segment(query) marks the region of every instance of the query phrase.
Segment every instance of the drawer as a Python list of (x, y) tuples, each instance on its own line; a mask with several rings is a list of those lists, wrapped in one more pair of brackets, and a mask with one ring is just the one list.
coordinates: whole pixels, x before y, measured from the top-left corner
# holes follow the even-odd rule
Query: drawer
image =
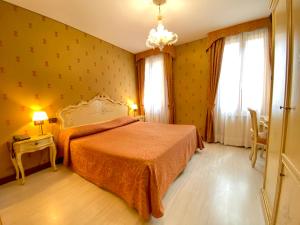
[(49, 138), (38, 140), (37, 140), (30, 142), (24, 144), (23, 147), (26, 148), (36, 148), (41, 147), (45, 145), (47, 145), (51, 143), (52, 143), (52, 139), (50, 136)]
[(38, 140), (33, 140), (25, 142), (25, 143), (14, 145), (14, 148), (16, 152), (23, 152), (23, 153), (41, 149), (47, 147), (53, 143), (52, 137), (47, 137), (49, 138), (45, 138)]

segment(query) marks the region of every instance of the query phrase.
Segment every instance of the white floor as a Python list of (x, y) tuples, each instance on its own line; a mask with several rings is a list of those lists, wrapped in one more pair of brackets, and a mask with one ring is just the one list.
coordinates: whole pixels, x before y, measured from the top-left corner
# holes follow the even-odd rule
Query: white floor
[(50, 168), (27, 177), (25, 185), (19, 185), (16, 181), (0, 186), (0, 214), (3, 225), (19, 224), (24, 225), (54, 225), (58, 224), (69, 225), (85, 224), (118, 225), (137, 225), (141, 224), (154, 225), (254, 225), (263, 225), (264, 221), (259, 193), (262, 183), (263, 160), (259, 158), (256, 169), (252, 169), (248, 158), (249, 150), (233, 147), (224, 146), (217, 144), (206, 144), (206, 149), (194, 155), (187, 167), (171, 186), (164, 198), (165, 216), (159, 219), (153, 218), (145, 223), (134, 210), (130, 208), (118, 197), (93, 185), (63, 166), (59, 166), (58, 172), (52, 172)]

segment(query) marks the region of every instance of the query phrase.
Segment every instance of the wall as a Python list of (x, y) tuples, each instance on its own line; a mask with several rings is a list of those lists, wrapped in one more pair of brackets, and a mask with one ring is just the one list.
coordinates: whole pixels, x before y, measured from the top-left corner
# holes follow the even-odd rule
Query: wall
[(176, 47), (176, 58), (173, 64), (174, 81), (176, 113), (175, 115), (176, 123), (183, 124), (192, 124), (196, 125), (201, 135), (204, 136), (205, 124), (207, 105), (207, 91), (209, 83), (208, 64), (208, 56), (206, 53), (206, 45), (207, 39), (203, 39), (177, 46)]
[[(134, 55), (108, 43), (68, 26), (48, 18), (0, 0), (0, 178), (13, 174), (14, 172), (5, 143), (15, 134), (23, 134), (36, 135), (38, 130), (31, 121), (33, 110), (41, 109), (46, 111), (50, 117), (55, 115), (56, 111), (65, 106), (89, 99), (98, 93), (107, 95), (116, 100), (125, 101), (129, 99), (136, 101), (136, 81), (134, 59)], [(48, 161), (47, 152), (38, 152), (22, 156), (25, 169)], [(46, 122), (46, 129), (51, 131), (51, 127)]]

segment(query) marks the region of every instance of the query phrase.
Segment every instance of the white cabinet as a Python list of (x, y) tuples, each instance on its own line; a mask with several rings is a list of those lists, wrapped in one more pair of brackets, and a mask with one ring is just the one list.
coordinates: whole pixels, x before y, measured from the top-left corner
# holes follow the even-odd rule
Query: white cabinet
[(270, 132), (268, 144), (267, 156), (263, 194), (265, 212), (268, 224), (275, 225), (300, 225), (300, 125), (300, 0), (272, 0), (272, 7), (273, 35), (273, 47), (274, 51), (272, 97), (272, 105), (270, 115)]

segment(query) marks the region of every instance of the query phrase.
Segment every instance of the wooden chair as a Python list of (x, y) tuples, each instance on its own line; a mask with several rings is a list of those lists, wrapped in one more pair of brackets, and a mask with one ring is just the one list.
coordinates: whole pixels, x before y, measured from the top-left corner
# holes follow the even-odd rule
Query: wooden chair
[(263, 149), (264, 150), (266, 146), (267, 140), (265, 132), (259, 132), (258, 125), (257, 115), (256, 111), (249, 108), (248, 107), (248, 111), (250, 112), (251, 120), (252, 129), (251, 127), (252, 144), (252, 149), (249, 157), (252, 162), (252, 167), (255, 167), (255, 165), (257, 158), (257, 150), (260, 145)]

